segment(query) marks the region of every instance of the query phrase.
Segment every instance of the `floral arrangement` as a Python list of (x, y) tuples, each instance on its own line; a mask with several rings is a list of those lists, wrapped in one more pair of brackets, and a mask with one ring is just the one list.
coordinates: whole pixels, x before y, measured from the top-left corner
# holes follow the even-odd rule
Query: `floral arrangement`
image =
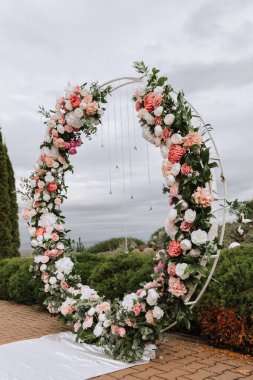
[(158, 77), (158, 69), (153, 69), (150, 74), (146, 66), (141, 62), (135, 64), (137, 71), (143, 74), (143, 80), (133, 96), (144, 138), (160, 147), (163, 158), (162, 172), (166, 182), (164, 193), (169, 193), (169, 205), (172, 206), (165, 228), (167, 235), (161, 248), (154, 259), (155, 263), (152, 281), (141, 285), (140, 289), (133, 293), (125, 295), (122, 300), (107, 301), (87, 285), (82, 285), (74, 267), (74, 260), (70, 253), (70, 242), (67, 238), (60, 206), (66, 196), (65, 173), (73, 170), (70, 158), (82, 144), (81, 132), (89, 139), (96, 131), (104, 111), (103, 105), (111, 90), (110, 86), (102, 90), (96, 83), (89, 88), (85, 85), (68, 88), (64, 96), (57, 101), (55, 109), (47, 113), (42, 107), (40, 111), (46, 118), (46, 134), (41, 147), (40, 155), (30, 179), (24, 182), (23, 196), (27, 199), (27, 206), (22, 213), (27, 222), (35, 257), (35, 262), (32, 270), (35, 276), (42, 279), (47, 297), (45, 303), (50, 313), (58, 315), (63, 322), (71, 323), (79, 341), (97, 344), (104, 347), (106, 353), (115, 359), (131, 362), (140, 359), (143, 354), (146, 342), (155, 340), (161, 336), (161, 330), (175, 320), (189, 325), (190, 311), (184, 304), (184, 298), (190, 289), (199, 279), (199, 275), (205, 275), (205, 269), (201, 264), (201, 258), (216, 249), (216, 241), (208, 242), (208, 233), (211, 227), (211, 207), (212, 197), (209, 192), (207, 184), (211, 179), (211, 168), (216, 165), (209, 162), (209, 150), (206, 146), (202, 136), (192, 122), (191, 110), (186, 104), (182, 91), (174, 100), (172, 87), (168, 85), (166, 77)]

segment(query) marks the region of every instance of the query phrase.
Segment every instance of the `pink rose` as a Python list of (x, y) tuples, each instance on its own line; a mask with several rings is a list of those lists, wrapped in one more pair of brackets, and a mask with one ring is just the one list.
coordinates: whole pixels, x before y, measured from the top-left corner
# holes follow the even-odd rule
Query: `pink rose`
[(182, 175), (187, 175), (191, 173), (192, 173), (192, 167), (189, 165), (185, 163), (181, 166), (181, 171)]
[(60, 198), (57, 197), (57, 199), (56, 197), (54, 201), (55, 205), (59, 206), (62, 202)]
[(162, 133), (162, 138), (165, 140), (169, 139), (172, 133), (171, 129), (169, 128), (165, 128)]
[(59, 235), (56, 233), (52, 233), (51, 235), (51, 239), (55, 242), (57, 242), (59, 239)]
[(83, 143), (81, 139), (79, 139), (75, 141), (75, 147), (80, 147)]
[(83, 99), (85, 103), (91, 103), (92, 101), (92, 96), (93, 95), (89, 94), (85, 96), (84, 97)]
[(74, 324), (73, 328), (74, 326), (74, 332), (77, 333), (77, 332), (82, 325), (81, 325), (80, 321), (78, 321)]
[(73, 306), (66, 303), (64, 303), (60, 308), (60, 310), (61, 314), (65, 316), (73, 313), (75, 310)]
[(77, 153), (77, 151), (75, 147), (71, 147), (69, 150), (69, 154), (72, 155), (78, 154)]
[(152, 310), (149, 310), (146, 314), (145, 316), (147, 323), (154, 325), (154, 319)]
[(126, 329), (123, 327), (118, 327), (116, 330), (116, 332), (118, 336), (123, 338), (126, 334)]
[(64, 289), (68, 289), (69, 287), (68, 283), (67, 282), (62, 280), (60, 283), (61, 287)]
[(142, 105), (142, 100), (141, 102), (138, 98), (135, 104), (135, 108), (137, 112), (141, 109)]
[(157, 273), (158, 273), (159, 269), (160, 269), (164, 270), (166, 267), (165, 263), (164, 265), (160, 260), (158, 263), (154, 268), (154, 272)]
[(62, 156), (59, 156), (58, 159), (59, 163), (64, 164), (66, 163), (66, 159)]
[(190, 133), (183, 138), (184, 146), (184, 148), (188, 149), (192, 147), (194, 145), (201, 146), (203, 143), (203, 139), (201, 135), (197, 132), (193, 132), (195, 133)]
[(53, 128), (51, 131), (52, 136), (56, 138), (58, 138), (59, 134), (57, 130)]
[(169, 282), (169, 292), (173, 295), (177, 297), (183, 296), (183, 295), (187, 293), (187, 290), (185, 286), (180, 280), (178, 277), (170, 277)]
[(96, 313), (100, 314), (104, 312), (110, 311), (110, 304), (107, 302), (102, 302), (102, 303), (96, 306)]
[(192, 223), (189, 223), (185, 221), (183, 221), (180, 226), (180, 229), (185, 232), (189, 232), (192, 226)]
[(162, 166), (162, 172), (164, 177), (166, 177), (170, 174), (172, 174), (172, 168), (173, 164), (170, 162), (166, 160), (164, 160)]
[(86, 317), (83, 323), (83, 328), (84, 330), (91, 327), (93, 323), (93, 317), (89, 316), (86, 316)]
[(73, 132), (73, 127), (69, 125), (67, 125), (64, 127), (66, 132), (69, 133)]
[(58, 148), (65, 148), (65, 141), (61, 138), (55, 138), (53, 139), (54, 145)]
[(55, 182), (49, 182), (46, 187), (49, 192), (55, 192), (57, 190), (58, 186), (59, 185)]
[(132, 309), (135, 315), (136, 316), (137, 316), (141, 313), (142, 309), (142, 306), (140, 302), (137, 302), (133, 307), (133, 309)]
[(136, 324), (129, 319), (125, 319), (125, 321), (123, 322), (125, 322), (127, 326), (135, 328), (136, 326)]
[(71, 96), (69, 100), (72, 107), (75, 108), (79, 107), (81, 102), (81, 99), (76, 95), (72, 95), (74, 96)]
[(167, 271), (170, 276), (175, 276), (176, 274), (176, 266), (174, 264), (170, 264), (170, 266), (169, 266)]
[(54, 228), (59, 232), (63, 232), (64, 231), (64, 227), (62, 225), (58, 225)]
[(156, 94), (154, 97), (153, 103), (154, 107), (155, 108), (156, 108), (161, 104), (163, 97), (163, 95), (161, 94)]
[(154, 102), (155, 96), (153, 92), (151, 92), (147, 94), (144, 98), (144, 106), (147, 111), (150, 112), (154, 111)]
[(175, 183), (175, 184), (169, 187), (169, 191), (171, 196), (174, 197), (176, 197), (178, 194), (179, 187), (178, 184)]

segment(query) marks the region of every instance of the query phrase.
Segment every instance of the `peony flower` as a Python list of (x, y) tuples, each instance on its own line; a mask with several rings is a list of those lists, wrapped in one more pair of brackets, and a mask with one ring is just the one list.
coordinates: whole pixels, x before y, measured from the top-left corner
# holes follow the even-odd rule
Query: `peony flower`
[(184, 145), (183, 143), (184, 148), (188, 149), (192, 147), (194, 145), (201, 146), (203, 142), (202, 136), (197, 132), (193, 132), (195, 133), (190, 133), (183, 138)]
[(97, 293), (93, 288), (92, 290), (89, 286), (85, 285), (81, 287), (81, 295), (80, 299), (83, 300), (89, 300), (93, 295), (97, 295)]
[(55, 214), (48, 212), (43, 214), (42, 214), (38, 223), (39, 226), (43, 227), (47, 228), (46, 227), (50, 226), (54, 227), (57, 221), (57, 218)]
[(171, 239), (174, 239), (176, 234), (178, 230), (177, 226), (174, 223), (174, 221), (168, 219), (166, 222), (165, 226), (165, 230), (168, 235)]
[(147, 94), (144, 98), (144, 106), (147, 111), (150, 112), (154, 111), (154, 99), (155, 97), (154, 93), (151, 92)]
[(169, 292), (173, 295), (177, 297), (183, 296), (186, 292), (187, 294), (187, 290), (185, 286), (180, 280), (180, 278), (176, 277), (170, 277), (169, 282)]
[(192, 246), (191, 242), (187, 239), (183, 239), (180, 244), (180, 246), (183, 251), (189, 250), (193, 247)]
[(180, 162), (181, 159), (185, 153), (186, 152), (184, 148), (183, 149), (180, 145), (174, 144), (176, 145), (172, 145), (169, 151), (168, 158), (170, 162), (175, 163)]
[(181, 253), (181, 251), (180, 242), (175, 240), (173, 240), (169, 243), (168, 248), (168, 254), (172, 257), (176, 257), (180, 255)]
[(185, 163), (181, 166), (181, 171), (182, 175), (187, 175), (191, 173), (193, 172), (191, 171), (193, 171), (191, 166)]
[(164, 119), (164, 123), (167, 125), (169, 125), (173, 124), (174, 120), (175, 120), (175, 116), (172, 114), (167, 114)]
[(175, 221), (175, 220), (177, 217), (177, 210), (174, 208), (172, 208), (169, 213), (168, 216), (168, 220), (171, 221)]
[(188, 223), (193, 223), (195, 221), (196, 217), (196, 213), (195, 211), (191, 209), (187, 209), (185, 212), (184, 216), (184, 220)]
[(47, 191), (51, 192), (55, 192), (56, 191), (58, 186), (56, 182), (49, 182), (47, 185)]
[(152, 306), (156, 305), (157, 303), (158, 297), (159, 299), (159, 294), (157, 292), (154, 288), (150, 288), (152, 289), (149, 289), (147, 293), (148, 293), (147, 296), (146, 300), (149, 305)]
[(147, 323), (154, 325), (154, 319), (152, 310), (149, 310), (146, 314), (145, 316)]
[(213, 200), (213, 198), (209, 192), (206, 188), (197, 187), (197, 188), (193, 194), (192, 197), (195, 201), (198, 204), (204, 207), (209, 207)]
[(160, 307), (156, 306), (155, 306), (153, 310), (153, 316), (154, 318), (159, 320), (160, 319), (163, 317), (164, 313), (164, 312)]
[(73, 261), (68, 257), (63, 257), (63, 258), (56, 261), (55, 264), (56, 269), (56, 273), (62, 273), (67, 274), (71, 273), (74, 265)]
[(192, 232), (191, 235), (191, 240), (193, 244), (200, 245), (204, 244), (208, 241), (207, 240), (208, 237), (206, 232), (200, 229), (197, 230)]
[(188, 266), (188, 264), (184, 263), (178, 263), (176, 266), (176, 267), (175, 271), (177, 276), (181, 278), (183, 280), (188, 278), (190, 276), (184, 274), (186, 269)]
[(82, 326), (84, 330), (85, 330), (91, 327), (93, 323), (93, 317), (89, 316), (85, 316), (87, 317), (85, 319)]
[(170, 174), (172, 174), (172, 166), (173, 164), (167, 160), (164, 160), (162, 166), (162, 173), (164, 177), (166, 177)]
[(96, 101), (92, 101), (94, 102), (89, 103), (86, 107), (85, 111), (87, 116), (91, 116), (95, 115), (98, 109), (98, 103)]
[(70, 103), (73, 108), (76, 108), (80, 106), (81, 101), (80, 97), (79, 97), (76, 95), (72, 95), (69, 100)]
[(176, 197), (178, 195), (179, 187), (179, 183), (175, 182), (177, 183), (175, 183), (171, 186), (169, 188), (170, 195), (173, 197)]

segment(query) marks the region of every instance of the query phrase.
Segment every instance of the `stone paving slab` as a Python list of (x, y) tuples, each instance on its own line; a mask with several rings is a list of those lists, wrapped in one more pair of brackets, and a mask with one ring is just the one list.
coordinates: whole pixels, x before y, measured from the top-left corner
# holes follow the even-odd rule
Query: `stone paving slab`
[[(174, 334), (168, 334), (165, 340), (159, 345), (162, 350), (162, 357), (155, 359), (144, 365), (134, 367), (94, 378), (92, 380), (115, 380), (119, 379), (130, 380), (163, 380), (165, 379), (174, 380), (238, 380), (242, 379), (253, 380), (253, 358), (249, 356), (233, 353), (227, 350), (220, 350), (195, 341), (190, 340)], [(47, 313), (43, 311), (38, 307), (31, 307), (17, 304), (5, 301), (0, 301), (0, 313), (1, 317), (0, 330), (0, 344), (8, 343), (20, 340), (36, 338), (45, 335), (66, 331), (66, 328), (59, 326), (58, 322)]]

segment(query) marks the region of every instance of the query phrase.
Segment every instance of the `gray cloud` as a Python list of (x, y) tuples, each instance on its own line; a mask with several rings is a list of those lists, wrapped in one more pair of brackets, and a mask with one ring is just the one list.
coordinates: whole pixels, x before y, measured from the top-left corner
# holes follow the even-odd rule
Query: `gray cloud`
[[(252, 118), (252, 105), (253, 9), (252, 1), (238, 0), (217, 2), (196, 0), (189, 2), (185, 0), (161, 0), (155, 4), (150, 0), (120, 2), (116, 0), (94, 1), (75, 0), (71, 3), (66, 0), (43, 1), (13, 0), (1, 0), (0, 5), (0, 40), (1, 44), (0, 99), (0, 120), (18, 181), (20, 177), (28, 176), (39, 153), (39, 146), (44, 134), (44, 127), (37, 112), (38, 106), (43, 104), (46, 108), (52, 107), (69, 81), (73, 84), (97, 80), (101, 83), (109, 79), (123, 75), (137, 75), (131, 67), (133, 60), (142, 59), (150, 66), (158, 66), (163, 73), (167, 73), (171, 82), (177, 89), (184, 88), (187, 96), (207, 121), (215, 127), (213, 133), (223, 160), (229, 191), (229, 200), (237, 197), (244, 199), (252, 197), (252, 178), (251, 174), (252, 158), (251, 142), (253, 138)], [(130, 122), (130, 145), (131, 149), (133, 188), (131, 192), (129, 164), (129, 145), (125, 109), (126, 94), (122, 93), (122, 101), (124, 105), (123, 132), (121, 137), (119, 114), (117, 114), (117, 155), (113, 119), (113, 107), (109, 106), (110, 117), (109, 142), (106, 116), (104, 121), (103, 134), (104, 149), (101, 149), (102, 137), (101, 132), (90, 142), (85, 141), (77, 156), (73, 158), (76, 173), (67, 177), (69, 188), (69, 200), (63, 205), (68, 227), (72, 229), (71, 236), (75, 237), (82, 236), (85, 242), (97, 241), (107, 237), (123, 235), (126, 223), (128, 233), (147, 239), (154, 229), (162, 225), (168, 210), (166, 198), (161, 194), (162, 180), (160, 169), (161, 160), (157, 149), (150, 147), (151, 190), (148, 186), (146, 144), (142, 139), (137, 124)], [(127, 206), (125, 215), (122, 183), (121, 138), (123, 142)], [(29, 238), (25, 230), (25, 226), (22, 221), (20, 225), (23, 245), (27, 245)], [(111, 165), (113, 196), (109, 196), (109, 169)], [(133, 150), (135, 143), (135, 134), (138, 151)], [(129, 200), (132, 191), (135, 201)], [(154, 212), (148, 211), (152, 203)], [(111, 162), (109, 162), (109, 148), (111, 152)], [(114, 169), (117, 161), (120, 169)], [(132, 94), (129, 88), (128, 98)]]

